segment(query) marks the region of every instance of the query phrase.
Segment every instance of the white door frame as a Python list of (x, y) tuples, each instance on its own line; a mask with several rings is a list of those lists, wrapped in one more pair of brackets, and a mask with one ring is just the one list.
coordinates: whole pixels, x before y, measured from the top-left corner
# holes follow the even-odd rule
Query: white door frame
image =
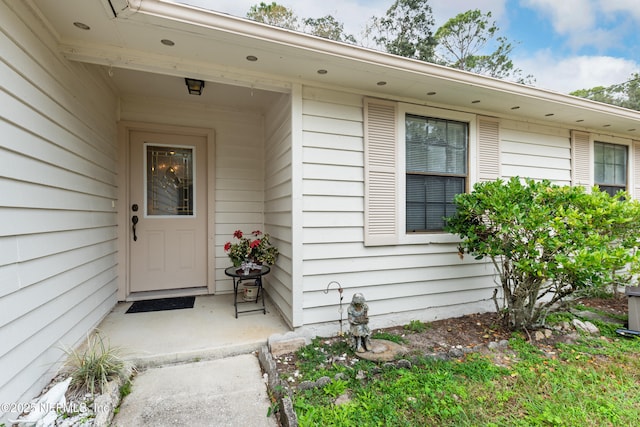
[(131, 131), (137, 131), (163, 133), (178, 133), (205, 137), (207, 146), (207, 178), (206, 185), (208, 218), (207, 219), (207, 249), (208, 255), (207, 264), (207, 289), (209, 294), (215, 294), (215, 165), (215, 135), (213, 129), (185, 127), (142, 122), (122, 121), (118, 123), (118, 194), (117, 207), (118, 229), (118, 284), (117, 295), (118, 301), (126, 301), (131, 293), (129, 269), (130, 258), (129, 243), (132, 238), (132, 233), (130, 217), (129, 170), (129, 136)]

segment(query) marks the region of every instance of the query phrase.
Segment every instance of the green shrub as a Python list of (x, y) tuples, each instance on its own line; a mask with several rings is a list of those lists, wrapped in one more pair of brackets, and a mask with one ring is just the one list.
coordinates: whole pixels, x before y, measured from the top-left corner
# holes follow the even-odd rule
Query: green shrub
[[(501, 180), (477, 183), (472, 193), (456, 195), (457, 213), (447, 220), (447, 231), (459, 235), (462, 239), (459, 248), (460, 254), (469, 253), (477, 259), (488, 257), (497, 270), (504, 300), (504, 313), (509, 325), (515, 329), (535, 327), (543, 323), (552, 306), (578, 290), (590, 288), (601, 289), (612, 284), (622, 284), (638, 269), (640, 254), (637, 248), (640, 231), (640, 202), (633, 200), (625, 192), (612, 197), (594, 187), (591, 193), (586, 193), (583, 187), (556, 186), (547, 181), (520, 180), (516, 177), (505, 182)], [(625, 265), (631, 267), (625, 275), (618, 274)]]

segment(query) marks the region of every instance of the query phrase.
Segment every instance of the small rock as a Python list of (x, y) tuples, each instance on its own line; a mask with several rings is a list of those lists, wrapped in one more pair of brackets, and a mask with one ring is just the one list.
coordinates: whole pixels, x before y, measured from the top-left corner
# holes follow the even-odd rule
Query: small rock
[(579, 319), (573, 319), (572, 323), (576, 329), (593, 335), (598, 334), (599, 334), (599, 330), (595, 325), (588, 321), (583, 322)]
[(309, 390), (314, 388), (318, 385), (314, 382), (308, 381), (304, 381), (297, 385), (298, 390)]
[(488, 348), (491, 350), (497, 350), (499, 348), (499, 344), (496, 342), (493, 341), (488, 344)]
[(337, 406), (348, 403), (351, 401), (351, 397), (349, 393), (347, 391), (336, 398), (335, 402), (334, 402), (336, 406)]
[(545, 339), (545, 334), (541, 331), (535, 331), (534, 336), (534, 340), (536, 341), (540, 341), (544, 339)]
[(452, 348), (448, 351), (448, 355), (451, 357), (455, 358), (459, 358), (464, 356), (464, 352), (460, 349), (456, 348)]
[(407, 369), (411, 369), (412, 365), (410, 361), (405, 359), (400, 359), (402, 360), (398, 360), (397, 365), (398, 368)]
[(346, 374), (342, 372), (338, 373), (334, 376), (335, 381), (336, 380), (346, 380)]
[(319, 378), (316, 381), (317, 388), (318, 387), (323, 387), (331, 382), (331, 378), (327, 376), (324, 376)]
[(356, 379), (358, 380), (362, 380), (366, 378), (366, 374), (363, 370), (359, 370), (356, 375)]
[(509, 343), (509, 341), (507, 340), (502, 340), (498, 342), (499, 346), (503, 348), (504, 348), (508, 347)]

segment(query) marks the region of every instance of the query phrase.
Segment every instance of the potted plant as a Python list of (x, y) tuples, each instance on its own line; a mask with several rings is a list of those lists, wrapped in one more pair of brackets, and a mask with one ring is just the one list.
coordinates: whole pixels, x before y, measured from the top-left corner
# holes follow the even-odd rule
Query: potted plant
[(269, 234), (264, 234), (260, 231), (256, 230), (251, 233), (250, 237), (246, 237), (244, 233), (240, 230), (236, 230), (233, 235), (237, 242), (233, 243), (229, 242), (225, 244), (224, 249), (231, 260), (234, 266), (239, 267), (244, 263), (249, 263), (273, 265), (276, 261), (279, 253), (277, 248), (271, 244)]
[[(228, 242), (225, 244), (224, 249), (235, 267), (239, 267), (243, 270), (244, 274), (248, 274), (251, 270), (262, 268), (262, 264), (273, 265), (276, 261), (279, 253), (277, 248), (270, 243), (270, 238), (269, 234), (264, 234), (260, 231), (256, 230), (251, 233), (250, 237), (246, 237), (244, 233), (240, 230), (236, 230), (233, 236), (238, 241), (234, 243)], [(241, 282), (243, 286), (242, 292), (244, 301), (256, 301), (258, 293), (258, 287), (253, 280), (249, 282)]]

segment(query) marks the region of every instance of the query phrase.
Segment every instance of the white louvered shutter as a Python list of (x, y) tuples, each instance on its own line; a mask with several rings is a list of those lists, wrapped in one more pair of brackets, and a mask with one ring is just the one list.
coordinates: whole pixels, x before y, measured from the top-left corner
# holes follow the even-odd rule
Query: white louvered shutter
[(571, 136), (571, 154), (572, 176), (572, 185), (576, 186), (580, 185), (584, 187), (588, 190), (593, 186), (593, 180), (591, 176), (592, 164), (590, 142), (590, 134), (585, 132), (572, 131)]
[(366, 99), (364, 103), (365, 169), (365, 217), (364, 232), (365, 245), (371, 246), (378, 245), (392, 245), (398, 242), (397, 182), (399, 173), (397, 154), (396, 103), (370, 99)]
[(480, 117), (478, 119), (478, 181), (492, 181), (497, 179), (501, 175), (500, 164), (500, 149), (499, 122), (495, 119)]

